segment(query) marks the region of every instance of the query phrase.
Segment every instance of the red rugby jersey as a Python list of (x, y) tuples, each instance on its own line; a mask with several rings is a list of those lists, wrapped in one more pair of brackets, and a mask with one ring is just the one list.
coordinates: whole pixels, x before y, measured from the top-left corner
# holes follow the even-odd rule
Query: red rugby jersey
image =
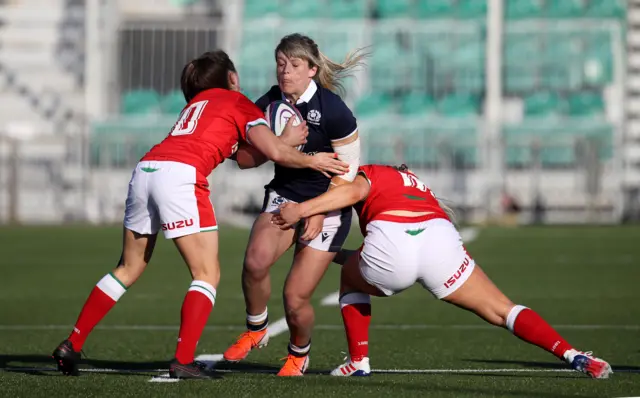
[[(376, 220), (383, 220), (404, 223), (417, 222), (440, 218), (449, 219), (446, 213), (440, 206), (432, 191), (412, 173), (407, 171), (399, 171), (393, 167), (381, 165), (364, 165), (359, 168), (358, 173), (366, 177), (370, 185), (370, 190), (367, 199), (353, 206), (358, 214), (362, 233), (366, 235), (366, 225), (370, 222)], [(400, 210), (418, 212), (431, 212), (428, 214), (417, 217), (405, 217), (383, 214), (382, 213), (394, 210)]]
[(193, 165), (199, 173), (206, 177), (221, 163), (236, 152), (240, 140), (247, 141), (247, 131), (252, 127), (259, 124), (267, 125), (263, 112), (245, 96), (239, 92), (219, 88), (206, 90), (200, 93), (184, 108), (168, 136), (163, 141), (151, 148), (141, 160), (154, 160), (173, 161)]

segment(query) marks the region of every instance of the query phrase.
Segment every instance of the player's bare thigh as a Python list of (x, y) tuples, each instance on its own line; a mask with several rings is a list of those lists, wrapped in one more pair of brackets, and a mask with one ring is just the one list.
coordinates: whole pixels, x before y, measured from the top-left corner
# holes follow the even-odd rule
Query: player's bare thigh
[(292, 228), (284, 231), (271, 223), (272, 213), (261, 213), (254, 222), (251, 232), (245, 256), (245, 270), (251, 273), (267, 271), (286, 251), (295, 242), (295, 229)]
[(484, 319), (493, 324), (501, 326), (505, 324), (507, 315), (514, 305), (489, 278), (480, 267), (476, 264), (471, 274), (467, 279), (462, 286), (447, 296), (442, 298), (442, 300), (475, 313)]
[(117, 268), (113, 271), (116, 278), (128, 287), (134, 283), (142, 273), (151, 259), (157, 238), (157, 234), (140, 234), (124, 227), (123, 228), (123, 247), (121, 256)]
[(187, 265), (194, 280), (203, 280), (217, 288), (220, 280), (219, 251), (218, 230), (214, 231), (206, 231), (183, 236), (173, 239), (176, 246)]

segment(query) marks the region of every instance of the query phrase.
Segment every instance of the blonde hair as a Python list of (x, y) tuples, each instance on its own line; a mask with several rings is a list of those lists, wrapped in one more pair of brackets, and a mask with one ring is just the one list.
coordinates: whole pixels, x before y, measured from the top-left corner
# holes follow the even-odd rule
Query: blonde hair
[(338, 63), (333, 61), (320, 51), (317, 44), (310, 37), (297, 33), (283, 37), (275, 50), (275, 57), (279, 51), (289, 58), (299, 58), (308, 60), (310, 67), (317, 67), (317, 72), (313, 79), (322, 86), (341, 96), (345, 94), (345, 89), (342, 83), (343, 79), (353, 75), (356, 68), (365, 66), (364, 59), (371, 55), (362, 48), (350, 52), (342, 63)]

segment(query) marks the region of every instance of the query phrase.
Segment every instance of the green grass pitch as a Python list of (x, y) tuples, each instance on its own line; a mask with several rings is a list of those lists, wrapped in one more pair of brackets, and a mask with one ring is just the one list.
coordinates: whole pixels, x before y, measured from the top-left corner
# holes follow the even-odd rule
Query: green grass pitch
[[(611, 363), (615, 372), (609, 380), (592, 380), (578, 373), (562, 371), (568, 368), (548, 353), (518, 340), (505, 330), (488, 327), (473, 315), (436, 300), (417, 286), (393, 298), (373, 300), (373, 317), (370, 344), (372, 367), (380, 371), (402, 370), (398, 373), (379, 372), (366, 379), (333, 378), (325, 374), (343, 360), (346, 345), (338, 307), (321, 305), (321, 299), (337, 290), (339, 267), (333, 265), (315, 294), (316, 326), (313, 338), (310, 373), (303, 378), (281, 379), (274, 375), (286, 353), (287, 333), (274, 337), (267, 348), (251, 353), (246, 362), (232, 367), (218, 363), (227, 372), (222, 379), (171, 383), (149, 382), (167, 366), (175, 348), (181, 302), (190, 282), (188, 273), (172, 243), (161, 238), (148, 269), (86, 342), (86, 368), (95, 370), (73, 379), (55, 373), (49, 356), (54, 347), (67, 336), (88, 293), (98, 280), (114, 266), (120, 255), (120, 228), (74, 227), (0, 227), (1, 282), (0, 295), (0, 395), (16, 397), (53, 396), (162, 396), (261, 397), (265, 396), (472, 397), (621, 397), (640, 396), (640, 227), (535, 227), (515, 229), (483, 228), (477, 239), (467, 245), (471, 254), (497, 284), (514, 302), (534, 308), (579, 349), (590, 350)], [(241, 266), (248, 232), (224, 227), (220, 230), (222, 275), (217, 302), (196, 354), (220, 354), (232, 342), (244, 325), (244, 305), (240, 285)], [(291, 258), (290, 252), (272, 268), (273, 295), (269, 305), (272, 323), (283, 316), (281, 289)], [(348, 247), (360, 244), (359, 232), (353, 231)]]

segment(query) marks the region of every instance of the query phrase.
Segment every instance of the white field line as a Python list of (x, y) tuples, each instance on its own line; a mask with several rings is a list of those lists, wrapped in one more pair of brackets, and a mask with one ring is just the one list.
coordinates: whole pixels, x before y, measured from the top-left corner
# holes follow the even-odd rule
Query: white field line
[[(567, 373), (576, 372), (568, 368), (549, 369), (543, 368), (462, 368), (458, 369), (448, 368), (443, 369), (372, 369), (372, 373), (385, 374), (426, 374), (485, 373), (489, 374), (494, 373)], [(83, 373), (157, 373), (166, 372), (166, 369), (122, 369), (100, 368), (87, 368), (79, 370)], [(53, 367), (7, 367), (0, 370), (8, 371), (35, 372), (53, 372), (58, 371)], [(238, 373), (242, 372), (259, 373), (273, 373), (273, 371), (261, 369), (249, 370), (244, 370), (218, 369), (217, 371), (221, 373)], [(177, 379), (170, 379), (167, 372), (154, 377), (155, 382), (177, 382)], [(613, 367), (614, 373), (640, 373), (640, 369), (618, 369)], [(323, 370), (310, 372), (312, 374), (329, 374), (330, 370)], [(197, 358), (216, 358), (219, 354), (213, 355), (202, 355)], [(203, 362), (210, 362), (204, 359)]]
[[(269, 337), (270, 339), (282, 334), (288, 330), (288, 326), (284, 317), (279, 319), (274, 322), (269, 324), (268, 331)], [(223, 354), (204, 354), (194, 358), (199, 361), (203, 362), (207, 364), (209, 368), (213, 368), (217, 363), (223, 360)], [(168, 373), (165, 373), (151, 378), (148, 382), (176, 382), (180, 379), (170, 379)]]
[[(490, 330), (497, 327), (486, 324), (374, 324), (370, 326), (370, 330), (390, 330), (394, 331), (411, 330)], [(562, 330), (604, 330), (627, 331), (636, 331), (640, 330), (640, 325), (592, 324), (558, 324), (552, 325), (555, 329)], [(123, 331), (175, 331), (179, 330), (179, 325), (105, 325), (95, 328), (100, 330)], [(0, 331), (31, 331), (54, 330), (71, 330), (74, 325), (0, 325)], [(274, 337), (286, 331), (286, 321), (284, 319), (276, 321), (269, 329), (270, 337)], [(208, 331), (242, 331), (246, 328), (242, 326), (209, 326), (204, 329)], [(320, 324), (313, 327), (317, 330), (344, 330), (343, 324)]]

